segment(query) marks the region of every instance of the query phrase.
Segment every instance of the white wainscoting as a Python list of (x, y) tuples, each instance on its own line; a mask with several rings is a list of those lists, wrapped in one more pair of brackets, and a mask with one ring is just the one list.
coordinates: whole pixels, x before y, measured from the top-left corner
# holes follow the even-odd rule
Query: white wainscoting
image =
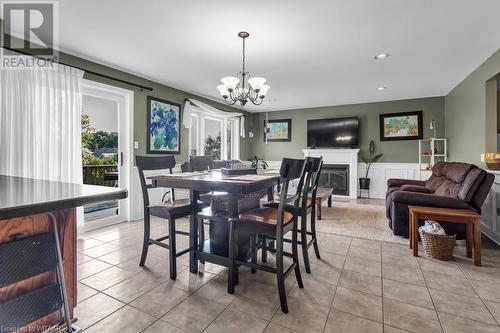
[[(373, 163), (370, 168), (369, 174), (369, 178), (371, 178), (371, 188), (369, 194), (371, 198), (385, 198), (385, 194), (387, 190), (387, 180), (391, 178), (399, 178), (408, 179), (425, 180), (429, 178), (432, 172), (428, 171), (422, 171), (420, 175), (419, 163)], [(358, 163), (358, 177), (364, 177), (366, 170), (366, 165), (363, 163)], [(273, 169), (279, 169), (281, 161), (268, 161), (269, 167)], [(357, 186), (358, 192), (358, 196), (366, 197), (367, 195), (366, 191), (360, 192), (358, 182)]]
[[(387, 190), (387, 180), (391, 178), (397, 178), (421, 180), (425, 180), (429, 178), (432, 172), (428, 171), (422, 171), (420, 172), (418, 163), (373, 163), (370, 168), (368, 177), (371, 179), (370, 190), (370, 198), (385, 198), (385, 194)], [(364, 177), (366, 170), (366, 166), (363, 162), (358, 165), (358, 177)], [(366, 190), (360, 193), (358, 184), (358, 195), (366, 196)]]

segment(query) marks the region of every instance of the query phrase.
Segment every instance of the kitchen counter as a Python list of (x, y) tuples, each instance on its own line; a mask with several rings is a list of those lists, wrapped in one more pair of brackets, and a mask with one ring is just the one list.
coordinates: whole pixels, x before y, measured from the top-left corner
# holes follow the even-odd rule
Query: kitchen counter
[[(127, 197), (127, 191), (117, 188), (40, 180), (0, 175), (0, 244), (14, 242), (36, 235), (47, 233), (53, 233), (56, 226), (59, 235), (62, 260), (70, 318), (73, 318), (73, 310), (77, 303), (77, 293), (76, 270), (77, 265), (76, 222), (76, 207), (98, 202), (123, 199)], [(21, 299), (25, 300), (27, 308), (35, 306), (24, 295), (35, 293), (54, 283), (56, 275), (53, 271), (48, 271), (0, 288), (0, 304), (10, 302), (16, 302)], [(61, 317), (59, 312), (50, 312), (33, 321), (29, 319), (24, 321), (25, 327), (8, 327), (9, 330), (36, 331), (41, 327), (51, 326), (57, 324)], [(51, 223), (48, 213), (55, 218), (55, 224)], [(12, 274), (0, 271), (0, 278), (5, 274)], [(5, 253), (2, 255), (17, 255), (14, 253)], [(33, 317), (38, 312), (34, 308)], [(20, 263), (18, 267), (26, 267)], [(23, 272), (29, 271), (24, 268)]]
[(0, 220), (8, 219), (48, 212), (56, 210), (81, 206), (92, 203), (110, 200), (123, 199), (127, 197), (127, 191), (119, 188), (50, 181), (0, 175)]

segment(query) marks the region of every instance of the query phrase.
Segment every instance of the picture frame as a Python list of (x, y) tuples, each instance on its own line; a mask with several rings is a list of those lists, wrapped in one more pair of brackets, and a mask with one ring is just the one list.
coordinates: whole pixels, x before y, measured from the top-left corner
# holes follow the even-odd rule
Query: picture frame
[(180, 104), (157, 98), (152, 96), (147, 96), (147, 154), (180, 154), (181, 150), (181, 137), (180, 133), (181, 129), (181, 106)]
[[(291, 123), (291, 119), (275, 119), (266, 121), (264, 119), (264, 143), (267, 137), (267, 142), (291, 142), (292, 130)], [(269, 131), (270, 132), (266, 131), (268, 123), (269, 125)]]
[(380, 127), (380, 141), (416, 140), (423, 139), (423, 111), (411, 111), (409, 112), (405, 112), (382, 114), (379, 115)]

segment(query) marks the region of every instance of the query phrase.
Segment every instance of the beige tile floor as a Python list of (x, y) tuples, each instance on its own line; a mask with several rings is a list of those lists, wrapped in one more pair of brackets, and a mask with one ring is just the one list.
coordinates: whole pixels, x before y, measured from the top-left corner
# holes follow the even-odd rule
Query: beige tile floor
[[(78, 305), (76, 309), (77, 324), (88, 332), (218, 332), (442, 332), (500, 332), (500, 248), (485, 239), (483, 246), (483, 267), (475, 267), (469, 259), (464, 257), (464, 247), (456, 247), (454, 260), (449, 262), (435, 261), (424, 257), (414, 258), (407, 247), (403, 245), (325, 233), (319, 234), (322, 259), (316, 260), (311, 250), (312, 274), (303, 273), (305, 289), (297, 288), (295, 278), (291, 275), (287, 282), (289, 312), (286, 316), (280, 310), (274, 275), (262, 272), (253, 275), (246, 269), (241, 269), (240, 283), (232, 296), (226, 292), (227, 270), (211, 264), (201, 265), (199, 274), (189, 274), (187, 254), (178, 260), (178, 277), (175, 282), (168, 279), (168, 250), (151, 246), (146, 266), (142, 268), (138, 266), (142, 234), (142, 221), (134, 221), (92, 231), (78, 237), (79, 260), (78, 271)], [(163, 234), (167, 226), (162, 220), (154, 220), (152, 229), (155, 235)], [(335, 219), (335, 202), (333, 208), (325, 208), (326, 216)], [(187, 247), (187, 239), (179, 235), (178, 248)], [(188, 220), (180, 220), (179, 227), (188, 229)], [(365, 208), (359, 218), (372, 218)], [(381, 201), (364, 201), (369, 207)]]

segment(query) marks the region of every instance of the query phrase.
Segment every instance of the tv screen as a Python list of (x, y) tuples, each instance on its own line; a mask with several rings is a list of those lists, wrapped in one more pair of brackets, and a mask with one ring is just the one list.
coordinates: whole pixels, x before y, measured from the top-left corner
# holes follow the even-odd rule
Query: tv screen
[(353, 117), (349, 118), (342, 118), (322, 119), (308, 120), (307, 125), (307, 146), (311, 148), (315, 147), (317, 148), (322, 147), (349, 148), (358, 147), (359, 143), (359, 118)]

